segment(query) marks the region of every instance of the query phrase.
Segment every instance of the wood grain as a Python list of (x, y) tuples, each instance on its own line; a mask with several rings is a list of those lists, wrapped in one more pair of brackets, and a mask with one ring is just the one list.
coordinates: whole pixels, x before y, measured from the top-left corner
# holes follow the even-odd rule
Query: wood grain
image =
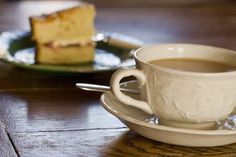
[[(236, 156), (236, 144), (219, 147), (205, 148), (196, 148), (182, 147), (165, 144), (144, 138), (129, 130), (116, 118), (108, 113), (100, 106), (99, 99), (100, 93), (87, 92), (76, 89), (75, 82), (83, 82), (103, 84), (108, 85), (112, 71), (108, 73), (90, 74), (63, 75), (32, 71), (17, 68), (0, 62), (0, 120), (7, 130), (0, 128), (0, 156), (16, 156), (10, 140), (12, 141), (20, 157), (38, 157), (56, 156), (60, 157), (69, 156), (151, 156), (163, 156), (167, 157), (182, 156), (209, 156), (211, 157)], [(97, 30), (101, 30), (126, 34), (140, 39), (147, 43), (167, 43), (179, 42), (205, 44), (223, 47), (236, 50), (236, 2), (231, 0), (184, 1), (186, 0), (168, 1), (144, 0), (116, 1), (95, 0), (97, 1), (90, 1), (96, 3), (97, 9), (96, 26)], [(78, 4), (78, 1), (25, 1), (9, 2), (5, 1), (0, 3), (0, 32), (15, 30), (29, 30), (28, 17), (32, 15), (38, 15)]]
[(12, 135), (14, 143), (16, 143), (20, 156), (25, 157), (30, 157), (34, 156), (47, 157), (55, 156), (60, 157), (64, 156), (75, 157), (79, 156), (88, 157), (94, 156), (95, 157), (100, 157), (98, 156), (107, 157), (115, 156), (118, 157), (151, 157), (155, 156), (159, 157), (181, 157), (183, 156), (194, 157), (192, 156), (199, 157), (197, 156), (206, 157), (210, 156), (215, 157), (232, 157), (236, 156), (236, 152), (235, 150), (236, 144), (229, 145), (220, 147), (202, 148), (198, 148), (184, 147), (165, 144), (147, 139), (140, 136), (133, 132), (126, 129), (114, 129), (110, 130), (96, 130), (78, 131), (74, 131), (66, 132), (68, 131), (58, 132), (51, 132), (24, 133), (15, 133)]
[(17, 155), (12, 144), (10, 140), (10, 138), (7, 134), (1, 123), (0, 124), (0, 157), (17, 157)]
[(76, 90), (69, 90), (63, 89), (61, 90), (47, 90), (19, 92), (5, 93), (0, 93), (0, 114), (6, 127), (9, 132), (22, 132), (53, 131), (76, 130), (93, 129), (97, 129), (122, 128), (125, 126), (110, 114), (105, 111), (99, 104), (100, 93), (88, 92), (83, 91), (75, 89)]

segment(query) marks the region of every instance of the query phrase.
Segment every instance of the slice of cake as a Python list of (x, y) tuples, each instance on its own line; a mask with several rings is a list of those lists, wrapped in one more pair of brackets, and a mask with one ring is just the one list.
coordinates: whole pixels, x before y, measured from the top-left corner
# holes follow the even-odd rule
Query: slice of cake
[(83, 46), (73, 45), (67, 46), (65, 47), (61, 46), (53, 47), (46, 45), (37, 44), (36, 48), (36, 52), (37, 52), (35, 57), (36, 63), (51, 64), (73, 64), (89, 62), (93, 60), (94, 56), (94, 45), (92, 44), (88, 44)]
[(95, 9), (93, 5), (89, 4), (82, 4), (82, 5), (75, 7), (63, 10), (49, 15), (45, 15), (38, 17), (30, 17), (30, 21), (32, 32), (32, 37), (37, 43), (41, 44), (50, 43), (54, 45), (55, 46), (74, 44), (86, 45), (86, 44), (91, 42), (92, 38), (92, 37), (95, 33), (94, 24), (95, 13)]
[(30, 19), (32, 34), (32, 39), (36, 42), (36, 46), (35, 63), (52, 64), (73, 64), (80, 63), (89, 62), (93, 61), (94, 57), (94, 44), (91, 37), (95, 34), (94, 23), (95, 13), (95, 9), (93, 5), (89, 4), (82, 4), (82, 5), (75, 7), (63, 10), (49, 15), (45, 15), (38, 17), (31, 17)]

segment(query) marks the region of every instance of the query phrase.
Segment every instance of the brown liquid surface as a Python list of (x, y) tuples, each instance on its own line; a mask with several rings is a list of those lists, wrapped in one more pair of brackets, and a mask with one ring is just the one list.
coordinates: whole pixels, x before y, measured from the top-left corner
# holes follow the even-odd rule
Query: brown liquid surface
[(163, 59), (150, 61), (149, 63), (167, 68), (174, 69), (182, 71), (198, 72), (209, 73), (217, 73), (222, 72), (235, 71), (236, 69), (236, 65), (233, 65), (219, 62), (206, 60), (197, 59), (185, 58), (180, 58), (182, 59), (176, 58), (173, 58), (169, 59)]

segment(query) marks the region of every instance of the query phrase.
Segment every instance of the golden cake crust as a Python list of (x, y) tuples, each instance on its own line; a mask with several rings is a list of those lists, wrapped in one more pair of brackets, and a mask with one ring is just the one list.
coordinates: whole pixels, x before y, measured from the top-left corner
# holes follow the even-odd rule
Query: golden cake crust
[(95, 33), (94, 22), (95, 14), (95, 9), (94, 5), (90, 4), (83, 4), (72, 8), (66, 9), (47, 15), (38, 16), (30, 17), (30, 22), (32, 33), (32, 39), (41, 44), (49, 43), (53, 43), (54, 45), (58, 45), (73, 42), (73, 43), (77, 42), (78, 44), (85, 45), (90, 42), (91, 42), (92, 38), (92, 37)]
[(43, 23), (47, 23), (52, 21), (56, 19), (56, 18), (60, 18), (63, 19), (66, 14), (70, 15), (75, 13), (76, 12), (81, 9), (88, 9), (95, 10), (95, 9), (94, 5), (85, 3), (84, 4), (70, 8), (65, 9), (55, 12), (51, 14), (44, 14), (40, 16), (31, 16), (30, 18), (30, 22), (32, 26), (34, 23), (34, 22), (38, 22), (39, 21)]

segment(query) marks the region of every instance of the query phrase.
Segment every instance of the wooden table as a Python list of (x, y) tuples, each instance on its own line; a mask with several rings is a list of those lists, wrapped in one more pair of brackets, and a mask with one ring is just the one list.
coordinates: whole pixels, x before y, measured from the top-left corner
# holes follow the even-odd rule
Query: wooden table
[[(80, 74), (71, 76), (50, 74), (19, 69), (12, 66), (0, 62), (0, 157), (46, 157), (53, 156), (57, 157), (94, 156), (163, 156), (167, 157), (178, 156), (236, 156), (236, 144), (219, 147), (205, 148), (192, 148), (170, 145), (150, 140), (140, 136), (126, 128), (121, 122), (102, 108), (99, 102), (100, 93), (82, 91), (75, 88), (75, 82), (88, 82), (93, 83), (108, 84), (112, 72), (99, 74), (94, 74), (84, 75)], [(165, 3), (159, 3), (154, 0), (149, 0), (150, 4), (139, 1), (129, 1), (126, 6), (124, 0), (123, 3), (107, 3), (101, 0), (101, 4), (96, 0), (98, 14), (96, 20), (96, 26), (98, 30), (102, 30), (122, 33), (139, 38), (148, 43), (181, 42), (205, 44), (224, 47), (236, 50), (236, 3), (232, 1), (210, 1), (195, 3)], [(22, 1), (18, 2), (1, 2), (0, 7), (0, 31), (17, 30), (29, 30), (28, 19), (28, 15), (35, 15), (77, 3), (72, 1)]]

